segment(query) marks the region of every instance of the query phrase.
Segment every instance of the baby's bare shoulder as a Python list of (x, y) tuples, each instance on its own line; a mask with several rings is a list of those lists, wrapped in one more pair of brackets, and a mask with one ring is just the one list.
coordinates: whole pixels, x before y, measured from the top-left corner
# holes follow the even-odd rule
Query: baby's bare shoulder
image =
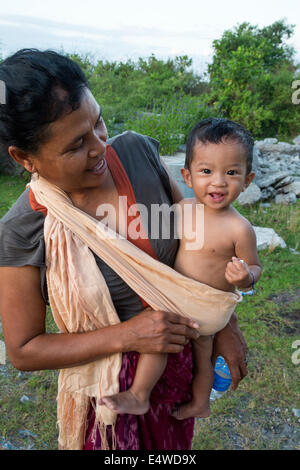
[(247, 240), (250, 239), (255, 239), (255, 232), (253, 227), (249, 220), (243, 216), (237, 211), (234, 208), (234, 213), (232, 213), (231, 226), (232, 233), (233, 237), (236, 241), (243, 239)]
[(240, 214), (237, 210), (233, 209), (233, 211), (231, 214), (231, 223), (234, 225), (232, 226), (238, 230), (244, 231), (245, 230), (253, 230), (252, 226), (249, 220)]

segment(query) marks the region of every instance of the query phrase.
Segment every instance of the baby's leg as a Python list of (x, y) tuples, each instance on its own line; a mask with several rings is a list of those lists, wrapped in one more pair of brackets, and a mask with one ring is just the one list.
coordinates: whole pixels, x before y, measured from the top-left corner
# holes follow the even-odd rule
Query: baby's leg
[(212, 388), (214, 375), (213, 368), (211, 360), (213, 340), (213, 336), (200, 336), (198, 339), (193, 341), (193, 353), (195, 366), (194, 369), (194, 374), (192, 386), (192, 392), (193, 396), (190, 402), (180, 406), (173, 411), (172, 416), (180, 420), (192, 417), (200, 417), (205, 418), (210, 415), (210, 393)]
[(167, 361), (167, 354), (141, 354), (139, 359), (134, 381), (130, 389), (111, 396), (102, 397), (99, 402), (100, 405), (104, 405), (120, 414), (129, 414), (144, 415), (148, 410), (150, 405), (149, 401), (150, 395), (152, 390), (164, 371)]

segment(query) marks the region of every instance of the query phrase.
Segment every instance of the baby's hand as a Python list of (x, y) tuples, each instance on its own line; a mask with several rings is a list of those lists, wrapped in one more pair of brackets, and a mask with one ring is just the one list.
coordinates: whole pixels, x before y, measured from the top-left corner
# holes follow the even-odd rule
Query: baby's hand
[(225, 273), (225, 277), (228, 282), (238, 287), (244, 288), (249, 287), (252, 281), (249, 268), (246, 262), (236, 257), (232, 257), (232, 261), (228, 262), (226, 268)]

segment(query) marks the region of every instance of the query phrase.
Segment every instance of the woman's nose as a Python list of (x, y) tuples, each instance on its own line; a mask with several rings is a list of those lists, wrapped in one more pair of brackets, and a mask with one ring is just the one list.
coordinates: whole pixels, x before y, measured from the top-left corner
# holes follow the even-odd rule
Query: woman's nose
[(93, 141), (91, 146), (91, 150), (89, 152), (89, 157), (94, 158), (92, 157), (96, 157), (105, 153), (106, 146), (107, 134), (99, 135), (99, 133), (94, 135)]

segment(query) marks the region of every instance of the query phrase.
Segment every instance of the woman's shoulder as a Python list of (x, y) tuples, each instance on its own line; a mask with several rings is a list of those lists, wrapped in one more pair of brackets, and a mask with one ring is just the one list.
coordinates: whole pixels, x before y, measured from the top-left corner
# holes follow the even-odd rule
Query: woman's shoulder
[(131, 144), (135, 144), (138, 142), (142, 145), (148, 145), (149, 143), (159, 147), (159, 141), (149, 136), (138, 133), (132, 130), (127, 130), (120, 134), (108, 139), (108, 143), (112, 144), (112, 143), (120, 141), (126, 142), (128, 144), (133, 143)]
[(123, 133), (113, 137), (108, 140), (108, 144), (112, 146), (116, 151), (121, 159), (123, 155), (127, 158), (131, 156), (144, 154), (145, 156), (159, 158), (159, 141), (149, 136), (140, 134), (134, 131), (127, 131)]
[(26, 239), (34, 235), (37, 230), (43, 228), (45, 217), (45, 215), (41, 212), (32, 207), (32, 204), (30, 196), (30, 189), (27, 187), (25, 191), (24, 191), (13, 205), (0, 221), (2, 229), (8, 228), (6, 229), (16, 230), (21, 236), (24, 235)]
[(43, 232), (45, 216), (40, 212), (32, 209), (29, 196), (30, 190), (26, 189), (21, 195), (15, 203), (0, 221), (0, 265), (17, 266), (21, 266), (27, 264), (42, 266), (44, 258), (44, 249)]
[(153, 203), (153, 193), (158, 191), (158, 195), (161, 196), (163, 203), (165, 196), (161, 193), (166, 193), (167, 197), (172, 201), (172, 193), (170, 185), (169, 177), (161, 161), (159, 154), (159, 142), (154, 138), (131, 131), (128, 131), (113, 138), (108, 141), (118, 156), (132, 185), (134, 192), (139, 200), (140, 195), (145, 193), (146, 186)]

